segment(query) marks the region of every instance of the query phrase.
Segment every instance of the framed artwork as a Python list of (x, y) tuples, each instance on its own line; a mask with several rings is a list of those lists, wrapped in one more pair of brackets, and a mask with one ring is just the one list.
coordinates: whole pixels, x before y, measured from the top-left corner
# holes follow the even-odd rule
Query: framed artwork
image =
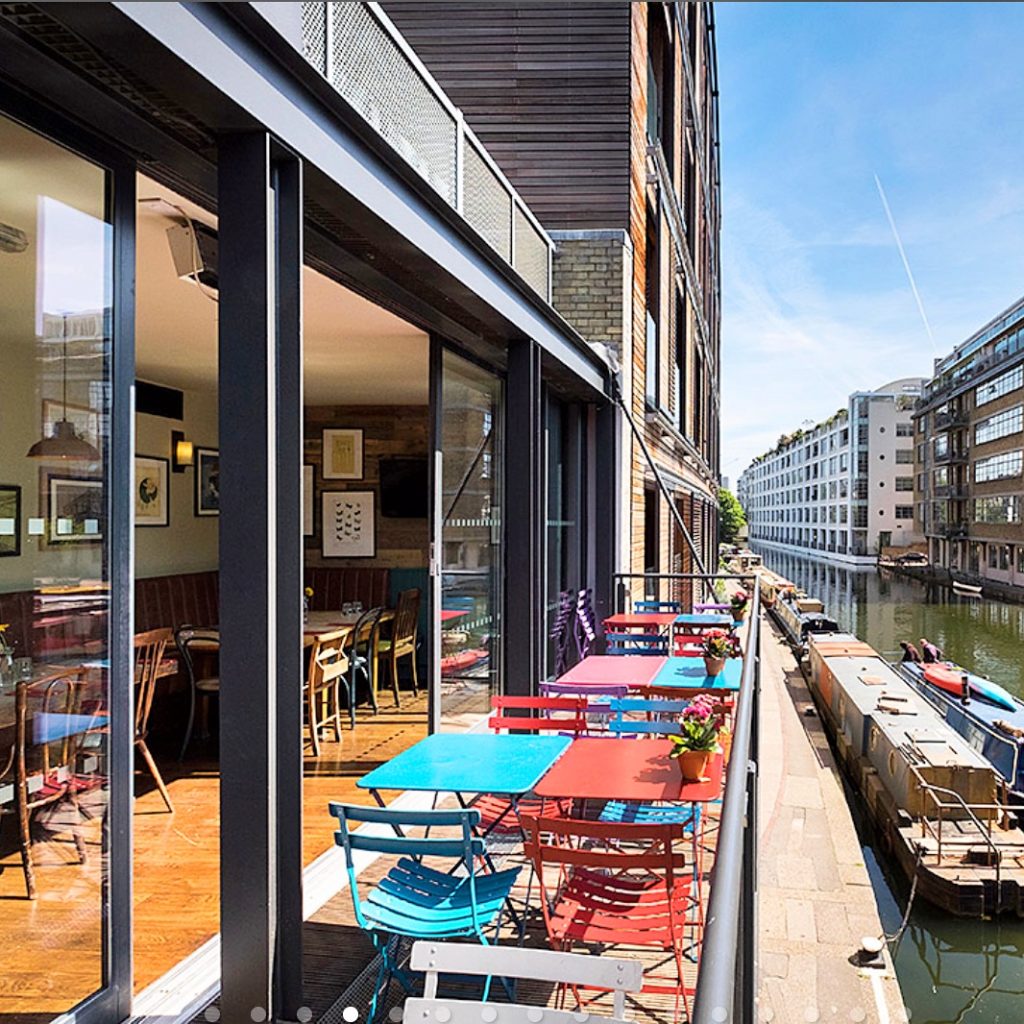
[(69, 404), (65, 406), (63, 402), (51, 399), (42, 399), (42, 437), (52, 437), (54, 425), (65, 417), (73, 425), (77, 435), (84, 440), (96, 447), (100, 447), (99, 430), (99, 415), (95, 409)]
[(0, 484), (0, 557), (20, 555), (21, 503), (21, 487), (16, 485)]
[(219, 450), (196, 447), (194, 467), (195, 471), (195, 495), (194, 510), (196, 516), (219, 516)]
[(302, 478), (303, 488), (302, 492), (303, 530), (303, 535), (307, 537), (313, 536), (315, 532), (314, 478), (314, 467), (310, 465), (304, 465)]
[(136, 455), (135, 460), (135, 526), (140, 527), (169, 527), (169, 460), (166, 458)]
[(90, 477), (80, 477), (57, 472), (43, 474), (43, 506), (46, 510), (46, 543), (54, 545), (99, 543), (104, 539), (106, 505), (104, 497), (104, 484), (102, 478)]
[(375, 504), (373, 491), (336, 491), (322, 493), (322, 555), (326, 558), (363, 558), (375, 556)]
[(343, 480), (362, 480), (364, 473), (363, 446), (363, 429), (323, 429), (322, 434), (322, 474), (324, 479)]

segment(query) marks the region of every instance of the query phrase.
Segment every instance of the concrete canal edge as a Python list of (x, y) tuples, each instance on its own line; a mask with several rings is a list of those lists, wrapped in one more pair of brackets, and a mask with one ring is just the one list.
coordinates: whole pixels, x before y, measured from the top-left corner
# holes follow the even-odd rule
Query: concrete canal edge
[(858, 967), (857, 954), (863, 937), (882, 937), (883, 931), (874, 894), (839, 773), (819, 717), (803, 713), (814, 703), (792, 651), (765, 616), (761, 618), (761, 677), (759, 849), (759, 1020), (776, 1024), (839, 1021), (867, 1024), (903, 1024), (907, 1017), (901, 991), (886, 950), (883, 969)]

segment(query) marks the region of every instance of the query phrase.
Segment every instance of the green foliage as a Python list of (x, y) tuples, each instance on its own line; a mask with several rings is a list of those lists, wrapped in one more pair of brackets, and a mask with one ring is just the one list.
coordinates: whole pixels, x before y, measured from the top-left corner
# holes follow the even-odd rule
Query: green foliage
[(728, 544), (734, 542), (740, 530), (746, 523), (746, 518), (742, 507), (734, 495), (728, 490), (721, 488), (718, 493), (719, 501), (719, 536), (721, 541)]

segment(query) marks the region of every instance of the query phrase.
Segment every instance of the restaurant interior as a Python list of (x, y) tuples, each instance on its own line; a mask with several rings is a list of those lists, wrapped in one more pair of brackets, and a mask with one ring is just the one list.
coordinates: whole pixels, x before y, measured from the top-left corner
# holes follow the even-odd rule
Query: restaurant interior
[[(0, 933), (9, 952), (0, 979), (0, 1021), (43, 1021), (71, 1008), (102, 984), (106, 938), (109, 623), (110, 540), (103, 529), (110, 490), (110, 212), (103, 170), (2, 118), (0, 148), (18, 156), (0, 161), (0, 225), (18, 229), (0, 250), (5, 286), (0, 311), (0, 414), (4, 439), (0, 465), (0, 768)], [(426, 333), (309, 265), (304, 270), (304, 677), (293, 681), (304, 708), (304, 864), (309, 865), (334, 846), (328, 799), (367, 800), (354, 781), (426, 735), (429, 724), (463, 729), (488, 709), (498, 686), (500, 629), (501, 378), (446, 348), (431, 379), (431, 340)], [(228, 727), (218, 709), (218, 380), (232, 368), (218, 365), (215, 215), (141, 174), (137, 180), (136, 390), (134, 495), (135, 731), (133, 906), (134, 989), (140, 993), (210, 941), (218, 930), (219, 842), (218, 733)], [(430, 488), (434, 437), (445, 455), (434, 494)], [(439, 554), (438, 582), (427, 569), (432, 543)]]

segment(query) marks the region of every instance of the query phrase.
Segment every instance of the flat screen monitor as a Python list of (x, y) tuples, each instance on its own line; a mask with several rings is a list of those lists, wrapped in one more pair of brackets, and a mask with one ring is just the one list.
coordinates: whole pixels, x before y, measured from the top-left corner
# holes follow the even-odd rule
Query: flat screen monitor
[(425, 457), (381, 458), (379, 465), (381, 513), (383, 517), (404, 518), (426, 518), (428, 514), (428, 461)]

